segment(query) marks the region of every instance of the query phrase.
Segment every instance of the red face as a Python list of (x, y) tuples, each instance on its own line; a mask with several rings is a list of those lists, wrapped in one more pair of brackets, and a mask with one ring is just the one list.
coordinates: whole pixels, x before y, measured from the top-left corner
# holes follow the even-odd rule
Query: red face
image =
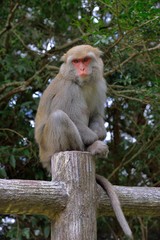
[(78, 59), (74, 59), (72, 60), (72, 64), (73, 64), (77, 72), (77, 75), (80, 77), (85, 77), (89, 75), (89, 65), (91, 61), (91, 58), (90, 57), (86, 57), (84, 58)]

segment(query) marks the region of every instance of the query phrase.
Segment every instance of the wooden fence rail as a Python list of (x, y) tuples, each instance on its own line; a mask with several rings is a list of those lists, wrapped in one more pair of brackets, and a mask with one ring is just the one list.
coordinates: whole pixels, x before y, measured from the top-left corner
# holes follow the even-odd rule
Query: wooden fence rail
[[(104, 191), (95, 182), (95, 163), (90, 154), (85, 152), (80, 152), (75, 151), (71, 152), (62, 152), (54, 155), (52, 159), (52, 181), (12, 180), (8, 180), (0, 179), (0, 214), (40, 214), (48, 216), (52, 220), (51, 240), (71, 240), (92, 240), (96, 239), (96, 216), (104, 215), (113, 216), (114, 214), (110, 206), (108, 197)], [(117, 193), (120, 199), (123, 210), (125, 215), (136, 216), (152, 216), (150, 217), (160, 216), (160, 188), (148, 187), (126, 187), (114, 186)]]

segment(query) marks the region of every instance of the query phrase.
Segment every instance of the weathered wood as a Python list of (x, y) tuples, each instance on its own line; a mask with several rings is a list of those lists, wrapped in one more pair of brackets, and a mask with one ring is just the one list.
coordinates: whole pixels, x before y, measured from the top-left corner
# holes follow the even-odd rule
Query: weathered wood
[(65, 184), (61, 182), (38, 181), (28, 180), (8, 180), (0, 179), (0, 214), (42, 214), (47, 216), (53, 219), (56, 214), (63, 210), (66, 204), (68, 197), (66, 190)]
[[(61, 182), (38, 181), (28, 180), (10, 180), (0, 179), (0, 214), (42, 214), (47, 216), (52, 219), (58, 213), (63, 210), (67, 203), (68, 197), (66, 188), (65, 183)], [(127, 187), (115, 186), (116, 191), (119, 196), (125, 215), (134, 216), (149, 216), (151, 217), (160, 216), (160, 188), (150, 187)], [(98, 208), (98, 216), (104, 215), (107, 216), (113, 216), (114, 214), (110, 206), (109, 200), (105, 192), (101, 188), (100, 186), (97, 186), (98, 192), (97, 196)]]
[(70, 196), (66, 207), (56, 218), (52, 225), (51, 236), (51, 240), (63, 240), (61, 239), (70, 240), (97, 240), (96, 221), (96, 195), (95, 172), (95, 164), (90, 154), (83, 152), (74, 152), (62, 152), (53, 156), (52, 161), (52, 171), (53, 181), (62, 181), (66, 182), (67, 191)]
[[(122, 208), (126, 216), (148, 216), (153, 217), (160, 216), (160, 188), (152, 187), (130, 187), (114, 186), (120, 200)], [(107, 216), (114, 216), (114, 214), (110, 206), (109, 200), (108, 197), (104, 191), (99, 185), (98, 188), (98, 202), (97, 200), (98, 205), (97, 208), (98, 216), (104, 215)]]

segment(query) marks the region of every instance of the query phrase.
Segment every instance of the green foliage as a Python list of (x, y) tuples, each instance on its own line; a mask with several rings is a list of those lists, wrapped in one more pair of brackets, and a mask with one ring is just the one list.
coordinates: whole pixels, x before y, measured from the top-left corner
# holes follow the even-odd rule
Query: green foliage
[[(104, 74), (108, 84), (108, 89), (106, 107), (106, 121), (108, 125), (107, 130), (110, 135), (108, 142), (110, 150), (109, 158), (101, 160), (97, 165), (97, 171), (110, 179), (113, 184), (136, 186), (160, 186), (159, 174), (160, 158), (160, 125), (159, 120), (160, 112), (159, 45), (159, 2), (155, 0), (120, 0), (76, 1), (72, 0), (52, 1), (21, 1), (17, 2), (7, 0), (0, 3), (0, 91), (0, 113), (1, 117), (0, 136), (0, 178), (48, 180), (46, 173), (39, 164), (38, 151), (34, 138), (34, 119), (40, 96), (48, 83), (58, 72), (60, 56), (69, 48), (77, 44), (85, 43), (100, 47), (103, 52), (104, 68)], [(50, 229), (48, 220), (44, 217), (38, 216), (11, 216), (16, 221), (12, 224), (6, 221), (4, 215), (0, 220), (0, 239), (11, 240), (28, 240), (50, 239)], [(159, 240), (159, 224), (158, 219), (147, 218), (141, 219), (134, 216), (129, 218), (130, 224), (136, 239), (142, 239)], [(115, 220), (110, 218), (102, 218), (98, 225), (98, 239), (113, 239), (115, 235), (123, 239), (123, 235)]]
[[(14, 222), (14, 218), (9, 218), (7, 217), (3, 219), (2, 230), (2, 232), (0, 232), (0, 237), (2, 233), (2, 237), (1, 239), (3, 240), (3, 234), (4, 236), (4, 240), (8, 240), (10, 239), (15, 240), (19, 240), (44, 239), (44, 238), (48, 240), (50, 239), (50, 223), (47, 218), (40, 216), (35, 217), (33, 216), (17, 216)], [(42, 223), (42, 227), (41, 225)]]

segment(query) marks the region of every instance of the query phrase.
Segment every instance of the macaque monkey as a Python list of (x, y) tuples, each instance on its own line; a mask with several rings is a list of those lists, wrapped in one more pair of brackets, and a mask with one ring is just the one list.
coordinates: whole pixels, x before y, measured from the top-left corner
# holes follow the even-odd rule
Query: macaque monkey
[[(80, 45), (72, 48), (63, 55), (61, 59), (63, 63), (58, 74), (55, 78), (49, 85), (42, 95), (37, 112), (35, 123), (35, 138), (39, 146), (40, 159), (44, 167), (50, 171), (51, 160), (52, 154), (62, 151), (70, 151), (74, 150), (83, 151), (87, 151), (94, 155), (107, 156), (108, 152), (108, 146), (102, 141), (106, 135), (106, 131), (104, 125), (104, 105), (106, 98), (106, 84), (103, 75), (103, 63), (101, 57), (102, 52), (100, 50), (89, 45)], [(121, 209), (120, 203), (112, 185), (108, 180), (101, 176), (97, 175), (96, 178), (97, 182), (104, 188), (108, 195), (118, 220), (125, 234), (131, 239), (132, 235), (131, 231)]]

